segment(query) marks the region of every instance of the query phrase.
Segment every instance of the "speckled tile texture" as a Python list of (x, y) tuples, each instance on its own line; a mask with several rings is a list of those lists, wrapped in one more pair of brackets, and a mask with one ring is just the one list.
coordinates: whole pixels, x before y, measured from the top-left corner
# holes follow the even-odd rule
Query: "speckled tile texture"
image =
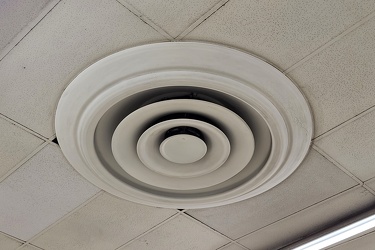
[(1, 140), (0, 147), (0, 178), (19, 163), (23, 159), (31, 153), (40, 145), (44, 142), (40, 139), (20, 128), (8, 121), (0, 118), (0, 136)]
[(91, 64), (105, 56), (125, 48), (137, 45), (164, 40), (162, 36), (131, 13), (119, 3), (115, 1), (86, 0), (80, 1), (67, 0), (59, 3), (0, 63), (0, 112), (18, 122), (47, 137), (52, 136), (54, 132), (54, 115), (59, 97), (69, 82), (81, 71)]
[(334, 159), (341, 165), (357, 177), (363, 181), (369, 180), (371, 178), (375, 177), (375, 156), (374, 152), (375, 144), (375, 111), (372, 111), (332, 133), (315, 142), (314, 143), (326, 153)]
[(58, 250), (62, 249), (79, 250), (92, 250), (115, 249), (154, 226), (176, 213), (174, 210), (155, 208), (137, 204), (120, 199), (105, 193), (97, 197), (81, 209), (74, 213), (63, 221), (47, 231), (31, 243), (46, 249), (53, 249)]
[(120, 2), (127, 2), (165, 31), (173, 37), (177, 37), (180, 34), (217, 3), (221, 0), (207, 0), (203, 1), (199, 0), (182, 1), (178, 0), (155, 0), (151, 1), (145, 0), (120, 0)]
[(136, 240), (130, 244), (120, 249), (121, 250), (137, 250), (141, 249), (145, 250), (149, 249), (178, 250), (193, 249), (208, 250), (215, 249), (227, 243), (228, 240), (199, 224), (183, 216), (179, 216), (170, 221), (144, 236)]
[(315, 130), (316, 136), (320, 135), (347, 120), (375, 105), (375, 86), (374, 82), (375, 74), (374, 66), (375, 62), (375, 23), (375, 19), (373, 18), (326, 49), (299, 67), (294, 70), (289, 74), (292, 78), (302, 89), (310, 103), (315, 117)]
[(236, 1), (229, 1), (225, 6), (221, 8), (207, 20), (185, 37), (185, 39), (203, 40), (225, 44), (239, 48), (255, 54), (267, 60), (282, 69), (286, 69), (319, 47), (326, 42), (339, 34), (359, 20), (375, 10), (375, 1), (326, 1), (322, 0), (312, 1), (302, 1), (298, 0), (278, 1), (268, 0), (264, 1), (250, 0), (238, 0)]
[(57, 146), (48, 145), (36, 155), (22, 166), (6, 179), (0, 183), (0, 231), (4, 232), (23, 240), (27, 240), (88, 199), (100, 190), (95, 187), (82, 178), (68, 163)]
[(309, 206), (320, 201), (356, 185), (357, 183), (314, 150), (311, 151), (302, 164), (290, 177), (276, 187), (262, 194), (244, 201), (224, 206), (213, 208), (193, 210), (188, 210), (189, 214), (232, 239), (236, 239)]

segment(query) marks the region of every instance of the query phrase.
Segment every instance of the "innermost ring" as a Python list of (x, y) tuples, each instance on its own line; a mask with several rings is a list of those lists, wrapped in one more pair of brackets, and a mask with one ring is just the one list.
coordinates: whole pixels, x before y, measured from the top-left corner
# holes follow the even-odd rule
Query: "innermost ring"
[[(166, 132), (167, 137), (161, 144), (159, 148), (161, 155), (166, 159), (171, 162), (178, 164), (188, 164), (193, 163), (203, 158), (207, 151), (207, 147), (206, 143), (202, 140), (198, 134), (192, 133), (179, 133), (172, 135), (168, 135), (168, 132)], [(170, 130), (176, 130), (176, 128)]]

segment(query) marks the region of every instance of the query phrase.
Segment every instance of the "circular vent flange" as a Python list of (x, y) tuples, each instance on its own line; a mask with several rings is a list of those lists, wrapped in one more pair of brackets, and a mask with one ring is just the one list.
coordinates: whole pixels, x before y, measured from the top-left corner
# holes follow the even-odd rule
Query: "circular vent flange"
[(56, 133), (63, 153), (77, 171), (94, 184), (112, 194), (136, 202), (153, 206), (173, 208), (203, 208), (233, 203), (259, 194), (275, 186), (289, 176), (300, 164), (308, 151), (313, 131), (311, 112), (305, 99), (296, 86), (282, 73), (270, 65), (255, 57), (237, 50), (217, 45), (192, 42), (177, 42), (145, 45), (125, 50), (109, 56), (93, 64), (76, 77), (64, 92), (59, 102), (56, 114)]

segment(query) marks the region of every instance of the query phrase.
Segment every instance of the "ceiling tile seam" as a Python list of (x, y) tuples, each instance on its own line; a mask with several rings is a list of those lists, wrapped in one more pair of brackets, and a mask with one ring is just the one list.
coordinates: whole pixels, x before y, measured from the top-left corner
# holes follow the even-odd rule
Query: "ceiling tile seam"
[(21, 129), (37, 137), (42, 140), (46, 141), (48, 140), (50, 140), (42, 135), (41, 135), (27, 127), (12, 119), (0, 113), (0, 118), (1, 118), (11, 123)]
[(313, 210), (318, 206), (331, 201), (331, 200), (336, 199), (346, 194), (362, 187), (361, 185), (357, 185), (342, 191), (334, 195), (322, 200), (302, 209), (292, 213), (271, 223), (261, 227), (242, 236), (236, 239), (235, 240), (235, 241), (239, 241), (244, 239), (251, 235), (252, 234), (271, 226), (279, 222), (286, 220), (292, 216), (304, 211)]
[(230, 242), (235, 243), (235, 240), (224, 234), (212, 227), (208, 225), (196, 218), (191, 215), (186, 213), (182, 213), (183, 216), (194, 222), (207, 229), (224, 238)]
[(225, 6), (229, 1), (230, 0), (222, 0), (217, 3), (209, 10), (206, 12), (192, 24), (188, 27), (175, 38), (177, 41), (182, 39), (196, 28), (205, 21), (217, 11), (221, 8)]
[(138, 18), (143, 22), (159, 33), (161, 35), (171, 41), (174, 41), (174, 38), (170, 35), (164, 30), (159, 26), (152, 21), (152, 20), (148, 18), (125, 0), (116, 0), (117, 2)]
[(288, 74), (302, 65), (314, 57), (333, 44), (342, 39), (347, 35), (366, 23), (370, 20), (375, 16), (375, 11), (373, 11), (365, 17), (358, 21), (353, 25), (336, 36), (334, 37), (330, 40), (323, 44), (315, 50), (310, 53), (306, 56), (292, 65), (288, 68), (283, 71), (284, 74)]
[(320, 148), (315, 144), (312, 145), (313, 149), (314, 149), (325, 158), (332, 163), (338, 168), (354, 180), (360, 185), (363, 186), (364, 182), (361, 180), (356, 176), (344, 167), (337, 161), (328, 154), (323, 150)]
[(176, 213), (166, 219), (154, 226), (142, 233), (132, 239), (128, 241), (116, 248), (114, 249), (116, 250), (120, 250), (125, 247), (131, 244), (141, 238), (157, 229), (175, 218), (181, 215), (181, 213), (182, 212), (178, 211)]
[[(242, 249), (246, 250), (250, 250), (250, 249), (242, 245), (237, 242), (231, 242), (229, 243), (228, 243), (216, 249), (217, 250), (224, 250), (228, 247), (232, 245), (235, 245), (241, 248)], [(236, 243), (238, 244), (235, 244)]]
[(21, 160), (14, 166), (8, 171), (4, 174), (5, 175), (0, 176), (0, 183), (10, 176), (12, 174), (19, 168), (33, 157), (47, 145), (48, 143), (44, 141), (42, 144), (41, 144), (25, 157)]
[(6, 46), (0, 53), (0, 62), (9, 54), (11, 50), (15, 47), (22, 41), (24, 37), (26, 37), (29, 33), (35, 26), (41, 22), (48, 13), (52, 11), (61, 0), (52, 0), (44, 7), (37, 17), (30, 22), (24, 27), (22, 29)]
[[(26, 241), (25, 244), (30, 244), (34, 245), (35, 244), (30, 243), (42, 235), (55, 226), (64, 220), (69, 217), (74, 213), (78, 211), (95, 199), (99, 196), (105, 192), (102, 190), (101, 190), (99, 191), (84, 202), (67, 213), (58, 219), (54, 222), (49, 225), (38, 233)], [(21, 248), (23, 246), (20, 246), (20, 247), (15, 250), (17, 250)]]
[(0, 230), (0, 234), (12, 239), (19, 242), (19, 243), (23, 244), (26, 242), (22, 240), (6, 233), (1, 231)]
[(323, 138), (324, 138), (337, 131), (351, 123), (359, 119), (375, 110), (375, 105), (374, 105), (362, 111), (356, 115), (341, 123), (332, 128), (318, 136), (314, 138), (313, 137), (313, 142), (321, 140)]
[(24, 244), (17, 248), (16, 250), (21, 249), (23, 249), (28, 246), (31, 246), (36, 249), (44, 250), (44, 248), (39, 247), (30, 243), (24, 243)]
[(366, 181), (363, 185), (363, 187), (375, 196), (375, 190), (374, 190), (366, 184)]

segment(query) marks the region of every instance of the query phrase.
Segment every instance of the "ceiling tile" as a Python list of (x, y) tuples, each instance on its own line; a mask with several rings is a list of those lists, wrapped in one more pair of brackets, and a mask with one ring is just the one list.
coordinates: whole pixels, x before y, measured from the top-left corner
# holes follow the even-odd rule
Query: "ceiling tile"
[(375, 176), (375, 156), (374, 152), (375, 144), (375, 111), (373, 111), (357, 119), (338, 130), (330, 134), (315, 142), (314, 143), (326, 153), (348, 170), (363, 181), (365, 181)]
[(350, 241), (339, 245), (329, 249), (333, 250), (351, 250), (355, 249), (360, 250), (369, 250), (374, 249), (375, 241), (375, 232), (371, 232), (371, 233), (365, 235), (354, 239)]
[(12, 0), (2, 0), (0, 3), (0, 21), (1, 25), (0, 32), (0, 51), (9, 43), (10, 43), (15, 36), (30, 22), (37, 17), (42, 10), (52, 0), (36, 0), (32, 1)]
[(86, 67), (104, 56), (128, 47), (151, 42), (164, 40), (162, 36), (131, 13), (119, 3), (115, 1), (85, 0), (81, 1), (67, 0), (61, 2), (22, 40), (0, 63), (0, 112), (18, 122), (43, 135), (49, 137), (53, 135), (54, 114), (58, 100), (63, 90), (72, 78)]
[(374, 191), (375, 191), (375, 178), (368, 180), (365, 184), (369, 187)]
[(122, 250), (137, 250), (141, 249), (144, 250), (149, 249), (178, 250), (186, 250), (193, 249), (206, 250), (216, 249), (228, 242), (228, 240), (209, 229), (192, 220), (180, 215), (163, 225), (121, 249)]
[(298, 0), (276, 1), (239, 0), (237, 1), (230, 1), (189, 34), (186, 37), (186, 39), (195, 39), (216, 42), (226, 44), (243, 49), (262, 57), (276, 65), (280, 68), (285, 69), (297, 62), (346, 29), (370, 13), (375, 9), (375, 1), (326, 1), (322, 0), (314, 1), (302, 1)]
[(11, 123), (5, 120), (0, 118), (0, 136), (1, 140), (0, 147), (0, 178), (5, 174), (40, 145), (44, 142), (43, 141)]
[(277, 222), (252, 233), (239, 241), (242, 244), (253, 250), (270, 249), (279, 249), (279, 248), (317, 232), (330, 227), (355, 214), (375, 205), (375, 197), (365, 189), (361, 187), (359, 187), (338, 195), (333, 198), (296, 213)]
[(120, 2), (127, 2), (153, 22), (173, 37), (176, 37), (180, 34), (204, 14), (211, 9), (214, 5), (221, 0), (207, 0), (203, 1), (199, 0), (182, 1), (178, 0), (156, 0), (152, 1), (144, 0), (120, 0)]
[(40, 248), (29, 244), (25, 245), (19, 250), (44, 250)]
[(301, 88), (307, 97), (311, 105), (315, 115), (316, 135), (319, 135), (340, 124), (350, 118), (369, 108), (375, 104), (375, 86), (374, 82), (375, 74), (374, 66), (375, 62), (375, 18), (372, 19), (327, 48), (305, 63), (291, 72), (290, 75)]
[(31, 243), (43, 248), (59, 250), (66, 249), (72, 250), (76, 249), (81, 250), (88, 249), (92, 250), (115, 249), (171, 216), (177, 211), (167, 209), (163, 209), (140, 205), (117, 198), (106, 193), (103, 193), (92, 201), (47, 231)]
[(8, 250), (14, 250), (18, 248), (18, 247), (22, 245), (22, 243), (17, 241), (16, 240), (5, 235), (1, 233), (0, 234), (0, 245), (1, 249)]
[(219, 249), (222, 250), (244, 250), (245, 248), (237, 246), (236, 244), (230, 244), (227, 246)]
[(206, 209), (190, 210), (187, 212), (199, 220), (220, 232), (234, 239), (238, 238), (278, 220), (309, 206), (325, 199), (351, 187), (357, 184), (356, 182), (314, 150), (311, 150), (307, 157), (298, 169), (286, 180), (274, 188), (262, 194), (244, 201), (220, 207)]
[(98, 192), (98, 189), (83, 179), (68, 163), (57, 146), (48, 145), (7, 178), (0, 183), (0, 230), (23, 240), (27, 240), (85, 201)]

